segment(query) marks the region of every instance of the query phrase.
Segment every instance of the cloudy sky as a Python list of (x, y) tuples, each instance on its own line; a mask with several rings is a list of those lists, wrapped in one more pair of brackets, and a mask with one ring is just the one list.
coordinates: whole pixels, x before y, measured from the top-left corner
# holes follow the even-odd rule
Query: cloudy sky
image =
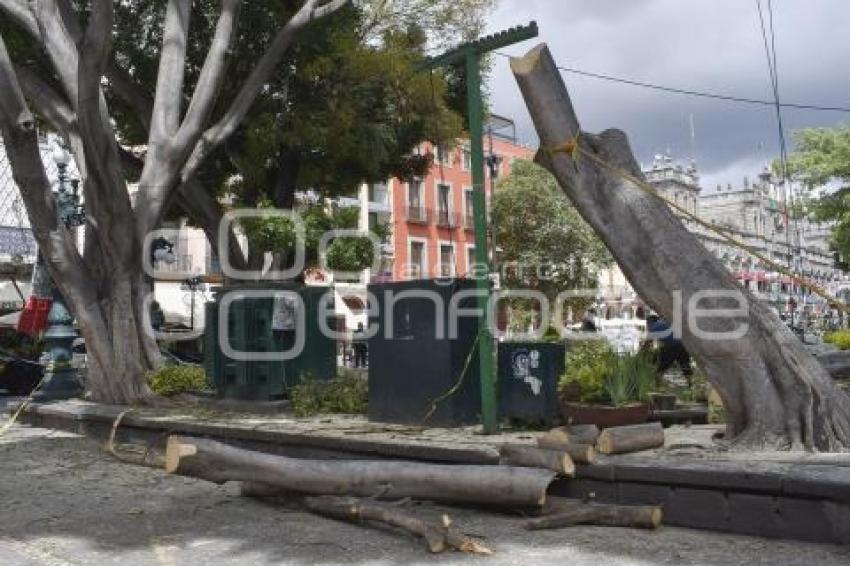
[[(755, 0), (501, 0), (498, 10), (490, 17), (489, 32), (534, 20), (540, 25), (540, 39), (507, 48), (501, 51), (520, 55), (537, 41), (546, 41), (559, 65), (690, 90), (709, 91), (756, 99), (771, 99), (770, 82)], [(649, 163), (655, 153), (670, 150), (675, 157), (688, 158), (691, 153), (689, 118), (692, 114), (696, 135), (695, 151), (705, 190), (713, 190), (717, 183), (739, 184), (744, 175), (754, 176), (778, 151), (778, 136), (774, 109), (664, 93), (565, 73), (565, 78), (583, 128), (592, 132), (614, 126), (627, 132), (640, 162)], [(850, 3), (845, 0), (773, 0), (781, 100), (788, 102), (850, 107)], [(516, 119), (520, 139), (531, 143), (537, 139), (505, 58), (497, 56), (490, 83), (493, 111)], [(850, 114), (784, 109), (783, 118), (788, 132), (804, 127), (850, 123)]]

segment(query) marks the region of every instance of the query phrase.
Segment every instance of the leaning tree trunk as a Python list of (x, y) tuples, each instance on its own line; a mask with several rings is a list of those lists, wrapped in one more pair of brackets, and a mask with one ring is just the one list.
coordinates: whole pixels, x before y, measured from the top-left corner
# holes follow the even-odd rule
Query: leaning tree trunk
[[(850, 448), (850, 400), (777, 316), (740, 286), (723, 266), (675, 216), (661, 199), (640, 189), (618, 172), (642, 179), (642, 174), (623, 132), (610, 129), (598, 135), (582, 134), (564, 82), (546, 45), (540, 45), (523, 57), (512, 60), (512, 68), (539, 135), (541, 148), (536, 160), (550, 170), (584, 219), (598, 232), (640, 297), (671, 322), (681, 321), (681, 338), (721, 395), (727, 412), (727, 433), (740, 446), (749, 448), (838, 450)], [(734, 317), (728, 310), (742, 303), (744, 307)], [(578, 151), (572, 151), (570, 141), (578, 139)], [(704, 315), (714, 310), (715, 319)], [(705, 297), (705, 292), (713, 292), (715, 297)], [(611, 166), (602, 166), (594, 157)], [(552, 152), (560, 146), (564, 151)]]

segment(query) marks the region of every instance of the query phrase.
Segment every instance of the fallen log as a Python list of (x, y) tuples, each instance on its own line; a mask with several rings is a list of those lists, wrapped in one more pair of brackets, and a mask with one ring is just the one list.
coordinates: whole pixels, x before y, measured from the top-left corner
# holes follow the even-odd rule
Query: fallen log
[(548, 470), (524, 467), (479, 465), (448, 465), (398, 461), (297, 459), (237, 448), (210, 439), (170, 436), (166, 448), (165, 468), (166, 472), (199, 478), (218, 483), (230, 481), (254, 482), (306, 494), (378, 497), (385, 499), (412, 498), (439, 501), (521, 507), (543, 506), (547, 488), (556, 474)]
[(597, 441), (597, 449), (604, 454), (615, 454), (631, 452), (656, 448), (664, 445), (665, 438), (663, 426), (658, 422), (627, 426), (606, 428), (602, 431)]
[(569, 454), (565, 451), (524, 445), (501, 445), (500, 450), (500, 464), (505, 465), (522, 466), (549, 469), (563, 476), (573, 477), (575, 473), (575, 465)]
[(568, 454), (575, 464), (582, 464), (586, 465), (595, 463), (596, 459), (596, 450), (594, 446), (590, 444), (569, 443), (562, 443), (555, 441), (550, 441), (542, 437), (537, 439), (537, 444), (539, 448), (562, 451)]
[(551, 529), (586, 524), (605, 526), (653, 529), (660, 527), (663, 513), (659, 506), (627, 506), (610, 504), (588, 503), (577, 501), (559, 500), (557, 504), (553, 506), (553, 513), (527, 520), (523, 523), (525, 528), (531, 530)]
[(475, 540), (460, 533), (451, 527), (448, 517), (444, 515), (442, 525), (431, 524), (396, 507), (371, 501), (348, 497), (330, 496), (304, 497), (303, 504), (308, 510), (321, 515), (352, 522), (376, 522), (395, 527), (422, 538), (426, 543), (428, 550), (433, 553), (439, 553), (449, 549), (476, 554), (492, 554), (492, 551)]
[(578, 425), (562, 426), (551, 429), (544, 434), (541, 438), (550, 443), (566, 444), (570, 443), (581, 444), (595, 444), (600, 432), (598, 426), (591, 424), (587, 425)]

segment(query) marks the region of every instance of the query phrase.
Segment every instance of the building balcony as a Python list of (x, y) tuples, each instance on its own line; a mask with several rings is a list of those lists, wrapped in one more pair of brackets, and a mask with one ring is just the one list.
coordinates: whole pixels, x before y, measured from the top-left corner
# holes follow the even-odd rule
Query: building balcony
[(475, 229), (475, 224), (474, 215), (464, 214), (463, 217), (463, 225), (465, 229), (471, 231)]
[(436, 214), (437, 224), (438, 227), (447, 228), (455, 228), (461, 226), (460, 218), (458, 214), (443, 210), (438, 210)]
[(421, 206), (408, 206), (406, 209), (406, 218), (409, 223), (428, 224), (433, 215), (431, 210)]

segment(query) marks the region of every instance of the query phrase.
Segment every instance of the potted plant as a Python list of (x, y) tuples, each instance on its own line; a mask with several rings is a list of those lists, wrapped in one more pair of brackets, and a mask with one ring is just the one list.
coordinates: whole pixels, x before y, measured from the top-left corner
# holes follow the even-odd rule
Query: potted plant
[(648, 397), (657, 380), (657, 370), (649, 357), (644, 354), (618, 356), (606, 342), (599, 340), (581, 341), (572, 347), (566, 357), (566, 369), (558, 383), (562, 414), (565, 420), (572, 424), (595, 424), (601, 427), (621, 426), (645, 422), (649, 417)]

